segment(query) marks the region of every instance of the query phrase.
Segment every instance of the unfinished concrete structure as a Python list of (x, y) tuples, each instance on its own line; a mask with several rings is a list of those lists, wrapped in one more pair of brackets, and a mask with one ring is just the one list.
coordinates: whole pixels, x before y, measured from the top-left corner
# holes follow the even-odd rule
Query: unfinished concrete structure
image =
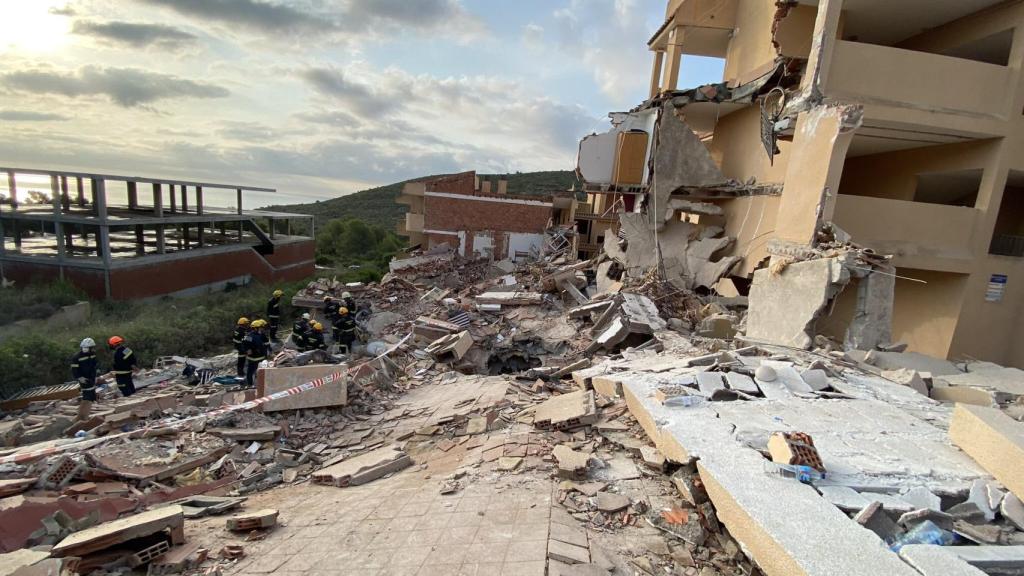
[[(704, 224), (719, 224), (733, 241), (717, 253), (739, 259), (730, 273), (748, 279), (771, 258), (792, 257), (792, 246), (815, 246), (828, 222), (836, 226), (834, 238), (848, 238), (881, 254), (891, 254), (895, 273), (891, 339), (908, 343), (910, 349), (942, 357), (967, 356), (1024, 366), (1024, 329), (1021, 322), (1024, 269), (1024, 164), (1021, 159), (1024, 99), (1024, 4), (991, 0), (911, 0), (883, 3), (864, 0), (749, 0), (669, 0), (664, 23), (647, 42), (653, 56), (649, 100), (628, 114), (612, 114), (613, 131), (587, 138), (580, 147), (579, 169), (589, 188), (637, 192), (633, 210), (658, 216), (677, 202), (698, 200), (718, 206), (722, 215), (702, 214)], [(863, 299), (877, 290), (860, 288), (861, 282), (889, 272), (869, 269), (838, 294), (816, 329), (842, 340)], [(723, 82), (682, 91), (678, 85), (681, 60), (688, 54), (723, 58)], [(637, 164), (635, 147), (644, 145), (639, 186), (617, 182), (614, 176)], [(693, 145), (698, 138), (713, 162), (705, 163)]]
[[(245, 284), (254, 279), (267, 282), (303, 279), (314, 272), (313, 216), (242, 209), (243, 194), (247, 191), (274, 192), (266, 188), (127, 176), (13, 168), (0, 168), (7, 176), (7, 193), (0, 203), (0, 266), (4, 279), (25, 282), (65, 279), (97, 298), (130, 299), (224, 288), (228, 283)], [(233, 209), (212, 208), (204, 202), (204, 190), (223, 189), (235, 191), (236, 205)], [(27, 190), (21, 179), (49, 180), (46, 190)], [(115, 193), (126, 199), (125, 204), (115, 204), (111, 199)]]
[(398, 224), (398, 233), (409, 238), (410, 245), (430, 249), (446, 243), (463, 256), (491, 256), (496, 260), (509, 259), (514, 260), (539, 255), (544, 248), (547, 229), (561, 222), (571, 221), (572, 199), (567, 197), (507, 195), (507, 180), (499, 180), (493, 192), (490, 181), (481, 181), (474, 171), (469, 171), (406, 183), (396, 202), (410, 206), (404, 221)]

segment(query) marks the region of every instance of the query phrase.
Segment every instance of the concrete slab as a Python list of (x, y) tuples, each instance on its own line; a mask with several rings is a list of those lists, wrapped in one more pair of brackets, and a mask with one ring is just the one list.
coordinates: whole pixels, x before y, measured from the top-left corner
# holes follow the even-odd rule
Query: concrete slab
[(916, 352), (889, 352), (874, 350), (867, 354), (865, 361), (883, 370), (890, 370), (907, 369), (930, 373), (933, 377), (938, 376), (955, 375), (964, 373), (951, 362)]
[(817, 488), (821, 495), (838, 508), (846, 512), (857, 512), (867, 507), (872, 502), (851, 488), (844, 486), (819, 486)]
[(1024, 546), (1015, 545), (1013, 546), (959, 546), (946, 548), (954, 553), (961, 559), (973, 566), (985, 572), (993, 572), (997, 570), (1003, 570), (1007, 571), (1024, 569)]
[(750, 376), (736, 372), (730, 372), (726, 374), (726, 380), (730, 389), (752, 395), (756, 395), (760, 394), (760, 391), (753, 379)]
[(546, 429), (562, 429), (596, 422), (597, 418), (596, 405), (593, 391), (577, 391), (552, 398), (537, 406), (534, 415), (534, 425), (539, 428)]
[[(759, 453), (740, 444), (733, 436), (734, 423), (728, 418), (719, 418), (722, 405), (687, 408), (664, 407), (654, 401), (652, 383), (627, 381), (623, 389), (629, 409), (661, 451), (674, 460), (682, 462), (699, 457), (698, 470), (720, 519), (766, 573), (772, 576), (797, 574), (816, 575), (844, 574), (849, 576), (864, 574), (919, 575), (901, 561), (871, 532), (864, 530), (809, 486), (766, 474), (763, 457)], [(776, 409), (779, 402), (723, 403), (724, 404), (764, 405)], [(806, 526), (813, 526), (815, 536), (809, 539)], [(831, 543), (827, 548), (819, 545), (823, 540)], [(806, 408), (807, 402), (791, 399)]]
[[(257, 395), (261, 397), (288, 389), (344, 370), (344, 366), (334, 365), (314, 365), (310, 366), (271, 368), (260, 370), (257, 376)], [(331, 406), (344, 406), (347, 402), (347, 379), (338, 379), (318, 388), (265, 403), (261, 407), (264, 412), (270, 412)]]
[(997, 409), (962, 404), (958, 404), (955, 409), (949, 431), (950, 440), (976, 461), (988, 472), (1020, 499), (1024, 495), (1024, 424), (1016, 421)]
[(184, 516), (182, 508), (177, 504), (137, 514), (95, 526), (72, 534), (54, 546), (50, 554), (55, 557), (82, 556), (118, 545), (135, 539), (165, 531), (170, 531), (172, 544), (176, 545), (184, 543)]
[(51, 555), (47, 552), (25, 549), (21, 549), (8, 553), (0, 554), (0, 576), (10, 576), (21, 568), (33, 565), (44, 560)]
[(407, 454), (396, 446), (387, 446), (341, 462), (314, 472), (311, 476), (314, 483), (327, 484), (342, 487), (363, 484), (397, 471), (412, 465), (412, 460)]
[(923, 576), (985, 576), (984, 572), (972, 566), (960, 558), (952, 551), (946, 547), (941, 546), (917, 544), (901, 547), (899, 554), (902, 559), (917, 570)]
[(813, 342), (811, 333), (817, 319), (823, 312), (828, 303), (849, 281), (849, 274), (835, 257), (789, 264), (780, 274), (767, 268), (756, 271), (749, 293), (749, 308), (746, 323), (746, 335), (749, 339), (799, 348), (809, 348)]

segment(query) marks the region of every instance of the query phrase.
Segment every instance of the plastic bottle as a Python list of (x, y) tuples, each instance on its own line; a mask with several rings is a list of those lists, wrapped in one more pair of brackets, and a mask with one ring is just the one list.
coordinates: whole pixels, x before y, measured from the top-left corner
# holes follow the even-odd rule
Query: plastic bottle
[(889, 548), (894, 552), (898, 552), (903, 546), (913, 544), (944, 545), (942, 546), (951, 545), (957, 540), (955, 534), (942, 529), (931, 521), (925, 520), (903, 535), (898, 538)]

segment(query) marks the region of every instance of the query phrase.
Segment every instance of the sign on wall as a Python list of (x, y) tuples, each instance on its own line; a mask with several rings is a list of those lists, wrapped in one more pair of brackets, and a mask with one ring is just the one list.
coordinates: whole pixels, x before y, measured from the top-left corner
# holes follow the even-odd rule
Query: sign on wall
[(1008, 276), (1003, 274), (992, 274), (986, 291), (985, 300), (988, 302), (998, 302), (1002, 301), (1008, 278)]

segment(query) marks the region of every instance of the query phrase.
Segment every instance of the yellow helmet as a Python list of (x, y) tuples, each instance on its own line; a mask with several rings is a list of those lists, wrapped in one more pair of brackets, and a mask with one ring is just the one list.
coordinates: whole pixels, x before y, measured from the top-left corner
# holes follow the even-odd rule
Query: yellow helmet
[(313, 328), (318, 331), (322, 331), (323, 327), (321, 323), (319, 322), (314, 322), (313, 324)]
[(248, 318), (246, 317), (240, 317), (237, 322), (237, 325), (241, 326), (248, 325), (250, 322)]
[(266, 326), (267, 322), (265, 320), (259, 319), (252, 322), (251, 325), (254, 328), (261, 328), (265, 326)]
[(273, 291), (273, 296), (278, 297), (283, 296), (284, 292), (282, 290), (278, 289)]
[(346, 314), (350, 313), (349, 312), (348, 308), (344, 307), (342, 307), (339, 309), (339, 313), (343, 315)]

